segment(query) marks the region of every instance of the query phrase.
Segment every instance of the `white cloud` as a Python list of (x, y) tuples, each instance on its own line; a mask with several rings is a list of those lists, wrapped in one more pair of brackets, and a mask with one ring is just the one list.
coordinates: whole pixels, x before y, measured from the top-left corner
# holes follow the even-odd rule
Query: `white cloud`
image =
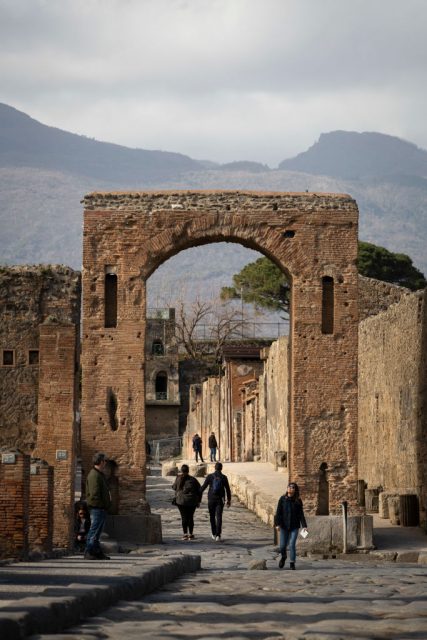
[(424, 118), (426, 107), (425, 71), (427, 64), (427, 45), (424, 33), (427, 15), (425, 0), (321, 0), (0, 0), (0, 58), (1, 100), (46, 123), (101, 139), (128, 145), (173, 150), (215, 160), (252, 159), (273, 164), (311, 145), (321, 132), (333, 129), (376, 130), (407, 137), (427, 148)]

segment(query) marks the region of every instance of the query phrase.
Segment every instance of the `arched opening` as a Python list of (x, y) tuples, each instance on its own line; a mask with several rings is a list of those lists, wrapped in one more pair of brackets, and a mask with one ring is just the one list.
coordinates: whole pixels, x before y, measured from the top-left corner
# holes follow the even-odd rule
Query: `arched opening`
[(155, 384), (155, 390), (156, 400), (167, 400), (168, 396), (168, 377), (166, 372), (162, 371), (156, 375)]
[[(271, 261), (271, 256), (243, 245), (237, 239), (233, 242), (211, 242), (183, 249), (170, 256), (147, 279), (147, 318), (146, 339), (152, 346), (153, 356), (152, 326), (162, 318), (165, 354), (171, 365), (168, 370), (179, 369), (179, 406), (175, 408), (178, 424), (175, 434), (184, 440), (199, 432), (206, 447), (213, 430), (220, 445), (221, 459), (233, 461), (266, 460), (275, 463), (277, 450), (287, 458), (289, 439), (289, 370), (290, 363), (289, 312), (249, 301), (250, 288), (235, 287), (234, 297), (221, 299), (222, 289), (234, 284), (233, 278), (248, 266), (260, 268), (262, 276), (278, 277), (276, 272), (288, 283), (286, 292), (289, 297), (290, 275), (286, 280), (281, 267)], [(149, 399), (146, 408), (147, 435), (150, 441), (160, 437), (160, 428), (168, 422), (168, 434), (161, 432), (162, 440), (173, 439), (172, 423), (171, 386), (173, 382), (169, 379), (169, 410), (165, 405), (154, 407)], [(263, 384), (266, 394), (258, 392), (259, 380), (263, 373), (266, 351), (273, 345), (275, 364), (276, 384)], [(150, 367), (155, 367), (155, 361), (146, 360), (147, 393), (150, 398), (153, 378), (150, 374)], [(195, 407), (190, 401), (193, 386), (201, 389), (201, 401)], [(173, 311), (176, 349), (171, 348), (172, 331), (168, 325), (169, 311)], [(269, 434), (260, 429), (260, 421), (266, 424), (266, 411), (270, 411)], [(280, 406), (281, 419), (279, 429), (271, 413)], [(260, 259), (271, 263), (272, 273), (263, 265), (256, 266)], [(284, 236), (286, 242), (292, 242), (295, 233)], [(156, 399), (160, 398), (156, 385)], [(192, 453), (184, 450), (184, 456)], [(281, 296), (286, 288), (282, 285)], [(280, 349), (275, 343), (281, 341)], [(243, 385), (246, 392), (241, 395)], [(270, 365), (269, 376), (273, 369)]]
[(316, 515), (329, 515), (329, 483), (327, 474), (328, 466), (326, 462), (322, 462), (319, 469), (318, 494)]

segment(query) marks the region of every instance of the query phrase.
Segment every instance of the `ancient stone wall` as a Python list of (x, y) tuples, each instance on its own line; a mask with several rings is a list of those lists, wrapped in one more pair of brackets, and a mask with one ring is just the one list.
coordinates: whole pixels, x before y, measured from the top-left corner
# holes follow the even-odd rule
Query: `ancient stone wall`
[[(259, 251), (271, 259), (288, 274), (292, 282), (290, 408), (290, 473), (301, 485), (308, 513), (317, 509), (318, 466), (327, 459), (332, 510), (338, 511), (344, 495), (352, 506), (357, 504), (357, 270), (356, 266), (358, 213), (355, 201), (345, 194), (230, 192), (171, 192), (92, 194), (85, 197), (84, 248), (82, 446), (85, 469), (99, 443), (117, 460), (122, 491), (129, 496), (123, 503), (133, 512), (138, 509), (138, 498), (145, 495), (145, 384), (144, 380), (146, 279), (168, 258), (189, 247), (219, 241), (233, 241)], [(107, 389), (113, 389), (117, 400), (118, 429), (112, 430), (108, 420)]]
[(9, 450), (2, 448), (0, 455), (0, 537), (0, 558), (11, 557), (25, 557), (28, 551), (29, 502), (30, 490), (30, 456), (15, 450)]
[(40, 373), (38, 407), (39, 420), (38, 427), (37, 444), (34, 455), (54, 467), (55, 490), (54, 495), (54, 524), (53, 541), (55, 546), (68, 547), (72, 544), (74, 517), (74, 484), (76, 473), (77, 433), (76, 414), (78, 399), (78, 380), (76, 375), (77, 349), (78, 344), (77, 335), (78, 328), (72, 324), (64, 325), (51, 322), (47, 322), (40, 327)]
[(407, 293), (385, 311), (360, 323), (359, 330), (359, 434), (358, 438), (359, 476), (367, 482), (370, 488), (382, 486), (385, 491), (411, 491), (419, 494), (422, 520), (426, 519), (425, 511), (427, 500), (427, 429), (426, 425), (427, 369), (426, 329), (427, 325), (426, 302), (426, 291)]
[(282, 466), (287, 466), (287, 460), (289, 449), (288, 432), (289, 426), (288, 422), (289, 404), (289, 341), (286, 335), (273, 342), (268, 350), (268, 354), (264, 362), (264, 372), (260, 379), (260, 403), (264, 408), (262, 412), (265, 417), (265, 427), (261, 425), (263, 433), (261, 437), (261, 459)]
[(30, 473), (29, 519), (29, 531), (28, 536), (29, 546), (31, 550), (37, 550), (49, 552), (52, 548), (53, 536), (53, 517), (54, 495), (54, 468), (43, 461), (31, 460)]
[(39, 337), (39, 325), (49, 318), (53, 318), (59, 322), (71, 322), (78, 326), (80, 321), (80, 274), (69, 268), (59, 265), (39, 265), (37, 266), (13, 266), (0, 268), (0, 446), (16, 448), (29, 453), (33, 451), (36, 443), (36, 431), (38, 419), (38, 395), (40, 350)]
[(403, 298), (411, 294), (410, 290), (400, 286), (375, 279), (362, 276), (359, 273), (359, 293), (358, 297), (359, 317), (359, 322), (368, 317), (377, 315), (379, 313), (388, 309), (393, 304), (397, 303)]

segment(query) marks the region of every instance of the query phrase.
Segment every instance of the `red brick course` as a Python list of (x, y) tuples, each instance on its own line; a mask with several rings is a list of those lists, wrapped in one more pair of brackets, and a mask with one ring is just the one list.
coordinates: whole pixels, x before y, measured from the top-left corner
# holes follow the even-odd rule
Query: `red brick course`
[[(30, 486), (30, 456), (16, 451), (3, 451), (0, 456), (0, 557), (26, 557), (28, 550), (28, 526)], [(7, 464), (5, 456), (14, 461)]]

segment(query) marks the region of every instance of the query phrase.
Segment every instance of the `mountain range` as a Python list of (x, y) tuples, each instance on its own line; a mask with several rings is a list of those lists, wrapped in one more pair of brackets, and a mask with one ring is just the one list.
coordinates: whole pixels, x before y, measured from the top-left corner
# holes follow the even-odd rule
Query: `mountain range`
[[(418, 268), (427, 274), (427, 152), (413, 144), (392, 136), (374, 132), (335, 131), (323, 134), (309, 149), (292, 158), (283, 160), (276, 170), (256, 161), (237, 161), (225, 164), (195, 160), (183, 154), (154, 150), (134, 149), (95, 140), (47, 126), (8, 105), (0, 104), (0, 260), (2, 264), (34, 263), (64, 263), (78, 269), (81, 265), (82, 227), (82, 195), (95, 190), (192, 189), (247, 189), (277, 191), (315, 191), (348, 193), (356, 199), (360, 212), (360, 238), (410, 255)], [(150, 280), (150, 301), (177, 289), (177, 281), (192, 279), (192, 289), (216, 293), (222, 285), (230, 284), (231, 276), (257, 257), (257, 253), (237, 245), (221, 243), (191, 249), (179, 254), (160, 267)]]

